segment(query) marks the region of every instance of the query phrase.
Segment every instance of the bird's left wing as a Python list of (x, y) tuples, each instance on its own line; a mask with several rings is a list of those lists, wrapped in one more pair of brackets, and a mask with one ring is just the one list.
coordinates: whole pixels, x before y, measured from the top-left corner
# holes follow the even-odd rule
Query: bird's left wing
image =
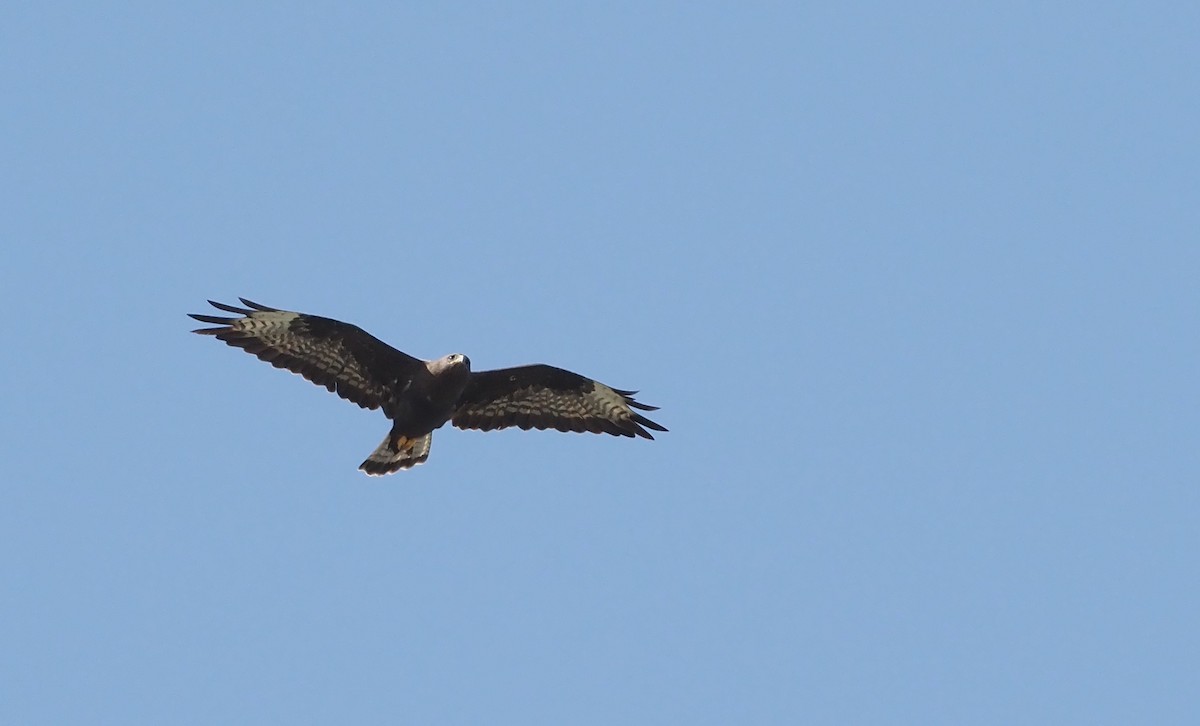
[(276, 367), (289, 370), (369, 410), (386, 406), (391, 391), (398, 389), (425, 365), (420, 360), (395, 349), (356, 326), (328, 318), (271, 308), (242, 298), (245, 308), (209, 301), (216, 308), (242, 316), (235, 318), (188, 314), (194, 319), (221, 327), (199, 329), (192, 332), (213, 336), (231, 346), (241, 348)]
[(565, 431), (607, 433), (620, 436), (654, 438), (647, 430), (664, 431), (668, 430), (632, 409), (651, 411), (658, 408), (635, 401), (632, 396), (637, 392), (615, 389), (575, 373), (546, 365), (520, 367), (472, 373), (451, 423), (458, 428), (490, 430), (516, 426), (526, 430), (532, 428)]

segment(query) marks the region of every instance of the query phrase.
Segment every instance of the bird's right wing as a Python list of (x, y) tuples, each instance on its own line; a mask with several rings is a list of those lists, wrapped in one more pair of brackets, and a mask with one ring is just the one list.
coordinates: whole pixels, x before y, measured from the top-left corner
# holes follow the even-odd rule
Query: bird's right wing
[(666, 432), (665, 428), (634, 410), (652, 411), (658, 408), (637, 402), (633, 397), (636, 392), (612, 388), (590, 378), (555, 367), (541, 364), (472, 373), (451, 421), (456, 428), (492, 430), (516, 426), (526, 430), (533, 428), (564, 431), (606, 433), (618, 436), (654, 438), (646, 429)]
[(271, 308), (240, 298), (246, 309), (210, 301), (217, 309), (243, 316), (236, 318), (189, 314), (194, 319), (221, 327), (196, 329), (194, 333), (213, 336), (231, 346), (241, 348), (278, 368), (287, 369), (366, 409), (376, 409), (385, 404), (391, 392), (402, 388), (425, 365), (422, 361), (393, 348), (353, 325), (328, 318)]

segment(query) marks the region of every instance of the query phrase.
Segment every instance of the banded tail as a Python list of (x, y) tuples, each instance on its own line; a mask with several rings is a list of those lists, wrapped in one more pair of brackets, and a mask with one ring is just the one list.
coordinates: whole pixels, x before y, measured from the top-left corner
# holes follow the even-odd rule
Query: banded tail
[(369, 476), (382, 476), (423, 463), (428, 458), (431, 445), (432, 433), (417, 438), (399, 437), (389, 433), (377, 448), (358, 468)]

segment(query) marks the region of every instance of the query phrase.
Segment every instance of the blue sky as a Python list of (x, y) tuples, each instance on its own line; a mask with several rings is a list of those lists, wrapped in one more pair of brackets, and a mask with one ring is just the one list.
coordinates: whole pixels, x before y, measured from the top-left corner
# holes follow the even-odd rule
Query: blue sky
[[(1187, 4), (948, 3), (471, 5), (293, 4), (21, 4), (0, 10), (0, 298), (5, 303), (0, 508), (0, 721), (7, 723), (578, 723), (1192, 723), (1200, 706), (1199, 350), (1199, 11)], [(206, 300), (238, 297), (351, 321), (415, 356), (468, 353), (477, 369), (545, 361), (636, 390), (671, 430), (653, 442), (551, 433), (438, 431), (428, 465), (377, 481), (354, 469), (387, 430), (386, 420), (188, 330)]]

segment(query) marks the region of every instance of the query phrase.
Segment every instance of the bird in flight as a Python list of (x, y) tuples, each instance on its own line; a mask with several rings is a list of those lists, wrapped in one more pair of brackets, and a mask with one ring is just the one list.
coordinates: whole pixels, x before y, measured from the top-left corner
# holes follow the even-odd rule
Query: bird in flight
[(492, 430), (513, 427), (597, 433), (654, 439), (647, 429), (664, 432), (668, 429), (637, 412), (658, 409), (634, 400), (635, 391), (616, 389), (576, 373), (543, 364), (474, 372), (467, 356), (458, 353), (427, 361), (401, 352), (351, 324), (324, 317), (276, 309), (241, 298), (245, 308), (209, 301), (213, 307), (240, 317), (188, 314), (194, 320), (218, 326), (196, 329), (196, 334), (209, 335), (254, 355), (276, 367), (289, 370), (368, 410), (381, 409), (393, 426), (383, 441), (358, 468), (369, 475), (379, 476), (415, 466), (428, 459), (433, 431), (448, 422), (461, 429)]

